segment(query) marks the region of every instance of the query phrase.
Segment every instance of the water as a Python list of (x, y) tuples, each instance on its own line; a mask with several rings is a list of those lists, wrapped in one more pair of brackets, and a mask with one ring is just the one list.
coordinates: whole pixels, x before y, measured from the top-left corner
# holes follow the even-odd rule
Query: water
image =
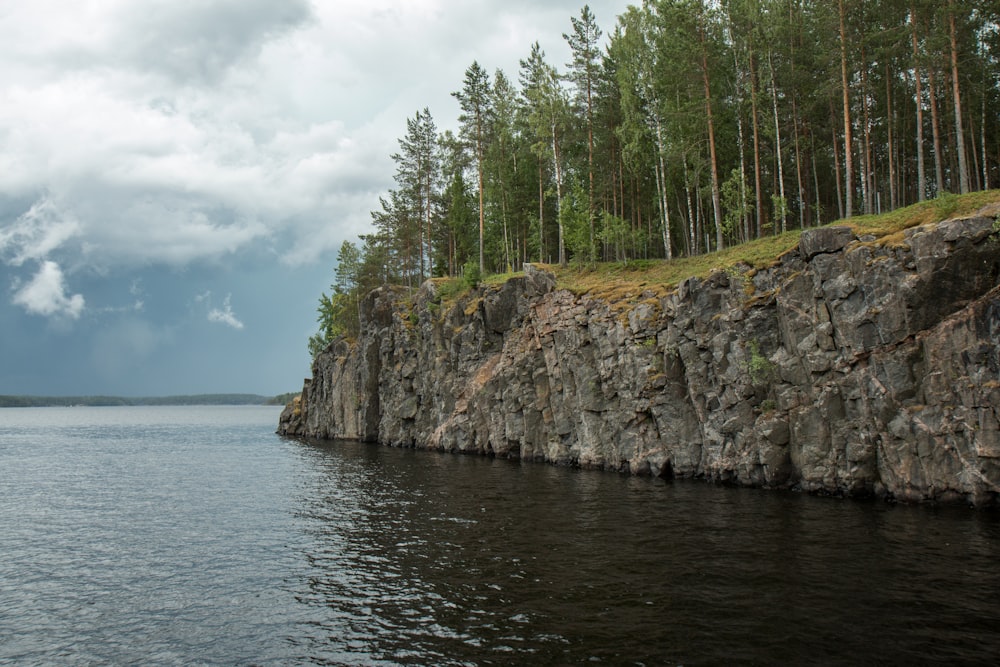
[(958, 508), (903, 507), (628, 477), (605, 473), (346, 443), (311, 443), (275, 437), (278, 408), (243, 407), (0, 409), (0, 664), (286, 665), (755, 664), (993, 664), (1000, 651), (1000, 519), (997, 514)]

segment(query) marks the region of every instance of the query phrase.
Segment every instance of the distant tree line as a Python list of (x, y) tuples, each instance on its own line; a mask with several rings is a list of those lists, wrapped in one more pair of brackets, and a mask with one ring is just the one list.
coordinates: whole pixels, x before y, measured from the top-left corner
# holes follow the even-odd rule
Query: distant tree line
[(79, 396), (42, 396), (4, 395), (0, 396), (0, 407), (63, 407), (84, 406), (95, 407), (120, 406), (153, 406), (236, 405), (276, 405), (285, 403), (295, 394), (285, 394), (275, 397), (252, 394), (201, 394), (158, 397)]
[(396, 187), (382, 196), (372, 214), (373, 232), (340, 247), (334, 285), (319, 301), (320, 330), (309, 342), (314, 354), (336, 336), (356, 334), (360, 295), (378, 284), (419, 285), (426, 277), (517, 271), (524, 262), (593, 262), (695, 255), (772, 234), (863, 214), (884, 212), (948, 192), (961, 193), (995, 187), (1000, 180), (1000, 0), (649, 0), (626, 9), (606, 35), (587, 5), (571, 20), (565, 37), (573, 57), (561, 67), (550, 63), (538, 42), (529, 47), (514, 81), (500, 69), (491, 75), (474, 61), (454, 95), (460, 105), (459, 132), (439, 132), (427, 107), (408, 119), (394, 159)]

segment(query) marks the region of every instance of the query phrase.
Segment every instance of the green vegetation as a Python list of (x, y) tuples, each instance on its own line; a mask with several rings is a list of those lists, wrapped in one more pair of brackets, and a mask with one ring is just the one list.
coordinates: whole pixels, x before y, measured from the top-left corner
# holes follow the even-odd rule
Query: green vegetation
[[(636, 260), (625, 262), (570, 263), (563, 267), (556, 265), (538, 265), (556, 276), (558, 288), (604, 300), (624, 307), (642, 301), (661, 297), (676, 289), (681, 281), (690, 277), (705, 278), (715, 271), (722, 270), (733, 276), (743, 276), (752, 291), (750, 279), (755, 271), (772, 266), (784, 254), (797, 246), (802, 230), (792, 230), (782, 234), (766, 237), (707, 254), (668, 260)], [(829, 223), (850, 226), (856, 235), (871, 237), (876, 244), (895, 244), (901, 242), (905, 230), (918, 226), (942, 221), (951, 217), (970, 215), (991, 204), (1000, 205), (1000, 189), (961, 195), (948, 195), (879, 215), (861, 216)], [(466, 277), (434, 278), (438, 292), (437, 304), (453, 304), (479, 284), (497, 287), (523, 271), (490, 275), (477, 282)], [(467, 270), (474, 274), (478, 268), (473, 262)]]
[(960, 213), (969, 202), (958, 195), (990, 190), (1000, 178), (1000, 6), (994, 0), (841, 0), (829, 3), (790, 0), (649, 0), (629, 8), (603, 31), (588, 5), (566, 23), (571, 60), (562, 72), (548, 60), (540, 43), (527, 44), (516, 80), (472, 62), (454, 94), (460, 105), (459, 132), (439, 132), (427, 107), (408, 119), (394, 159), (396, 187), (381, 197), (372, 213), (373, 231), (342, 247), (332, 290), (319, 301), (319, 331), (308, 343), (314, 355), (338, 336), (357, 336), (361, 295), (387, 282), (415, 290), (427, 278), (463, 278), (467, 286), (521, 269), (524, 263), (557, 264), (560, 280), (571, 289), (631, 300), (669, 288), (683, 278), (741, 262), (751, 271), (769, 263), (797, 242), (799, 231), (839, 219), (890, 244), (909, 225)]
[(764, 384), (769, 383), (774, 379), (776, 372), (776, 367), (768, 358), (761, 353), (758, 342), (755, 339), (748, 344), (749, 358), (747, 362), (747, 370), (751, 380), (755, 384)]
[[(590, 266), (546, 267), (556, 274), (559, 287), (581, 294), (586, 294), (611, 301), (637, 299), (644, 291), (660, 297), (676, 288), (681, 281), (690, 277), (706, 278), (712, 271), (733, 269), (742, 266), (749, 272), (771, 266), (785, 253), (797, 246), (802, 230), (793, 230), (779, 235), (771, 236), (703, 255), (665, 260), (604, 263)], [(830, 224), (848, 224), (857, 236), (873, 236), (876, 243), (892, 244), (898, 242), (906, 229), (925, 224), (939, 222), (951, 217), (971, 214), (992, 203), (1000, 204), (1000, 189), (963, 195), (949, 195), (945, 206), (937, 199), (915, 204), (886, 214), (855, 217), (848, 221), (840, 220)]]

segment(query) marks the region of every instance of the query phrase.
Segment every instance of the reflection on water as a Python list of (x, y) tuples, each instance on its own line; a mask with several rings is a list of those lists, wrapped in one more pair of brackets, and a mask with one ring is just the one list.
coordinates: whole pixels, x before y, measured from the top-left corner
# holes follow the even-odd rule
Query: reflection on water
[(908, 507), (675, 482), (351, 443), (285, 440), (273, 435), (275, 409), (118, 408), (0, 412), (0, 664), (332, 664), (336, 665), (705, 664), (992, 664), (1000, 653), (1000, 515), (957, 508)]
[(957, 509), (910, 508), (652, 480), (502, 461), (381, 448), (353, 443), (302, 444), (302, 456), (312, 461), (298, 497), (313, 543), (306, 604), (324, 606), (332, 612), (304, 639), (317, 657), (329, 650), (341, 662), (512, 664), (527, 661), (544, 664), (598, 661), (613, 664), (826, 663), (891, 662), (990, 662), (1000, 648), (1000, 576), (995, 565), (1000, 546), (997, 516)]

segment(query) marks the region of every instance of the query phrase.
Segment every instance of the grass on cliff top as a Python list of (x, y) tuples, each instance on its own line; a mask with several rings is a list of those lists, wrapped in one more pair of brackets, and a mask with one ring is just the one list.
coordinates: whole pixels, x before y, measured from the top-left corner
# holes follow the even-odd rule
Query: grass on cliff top
[[(673, 291), (685, 279), (691, 277), (704, 278), (714, 271), (745, 265), (756, 271), (776, 264), (781, 256), (797, 246), (802, 230), (792, 230), (782, 234), (766, 237), (708, 254), (664, 260), (639, 260), (592, 264), (538, 265), (556, 275), (558, 288), (624, 305), (648, 299), (661, 297)], [(856, 236), (871, 236), (874, 243), (895, 245), (902, 242), (904, 230), (914, 227), (972, 214), (991, 204), (1000, 205), (1000, 189), (963, 195), (945, 194), (940, 197), (880, 215), (863, 215), (833, 222), (829, 225), (846, 225), (852, 228)], [(436, 278), (444, 302), (453, 302), (469, 292), (461, 279)], [(481, 281), (485, 286), (499, 286), (518, 273), (488, 275)]]
[[(585, 294), (611, 301), (633, 302), (647, 298), (662, 296), (672, 291), (685, 279), (691, 277), (706, 278), (712, 271), (746, 265), (755, 270), (773, 266), (781, 256), (797, 246), (802, 230), (793, 230), (782, 234), (766, 237), (708, 254), (664, 260), (641, 260), (624, 263), (601, 263), (590, 265), (544, 266), (556, 275), (558, 286), (579, 295)], [(1000, 203), (1000, 189), (961, 195), (949, 194), (885, 214), (857, 216), (829, 224), (851, 226), (856, 236), (873, 236), (876, 243), (891, 244), (901, 243), (905, 229), (972, 214), (989, 205)]]

